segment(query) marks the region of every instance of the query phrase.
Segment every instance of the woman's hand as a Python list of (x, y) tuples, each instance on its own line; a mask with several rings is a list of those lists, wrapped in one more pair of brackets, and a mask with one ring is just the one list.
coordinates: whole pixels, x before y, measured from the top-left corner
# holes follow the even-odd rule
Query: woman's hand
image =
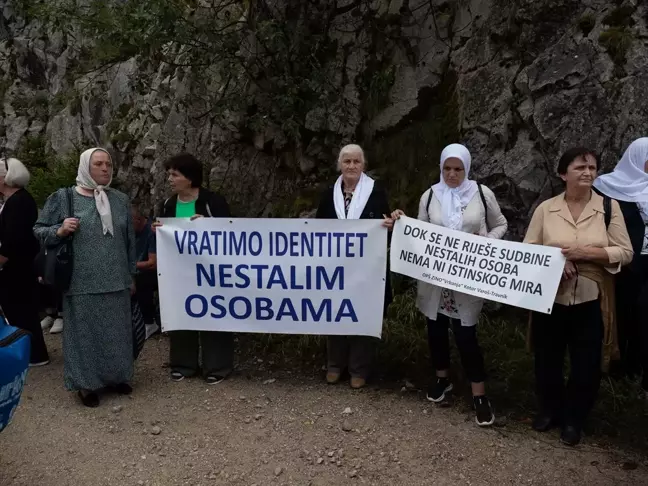
[(565, 280), (570, 280), (573, 278), (577, 277), (578, 273), (576, 266), (573, 262), (569, 260), (565, 262), (562, 279)]
[(197, 219), (203, 218), (205, 216), (198, 214), (194, 214), (196, 215), (191, 216), (190, 221), (193, 221)]
[(63, 238), (61, 237), (66, 237), (73, 233), (78, 229), (79, 225), (79, 220), (76, 218), (66, 218), (61, 226), (57, 231), (57, 236)]
[(383, 217), (384, 219), (382, 225), (383, 226), (387, 228), (387, 229), (391, 231), (393, 229), (394, 221), (391, 217), (384, 214), (383, 213)]
[(151, 226), (152, 231), (155, 233), (157, 229), (158, 228), (163, 226), (163, 222), (162, 224), (161, 222), (156, 220), (156, 221), (153, 222)]
[(392, 220), (396, 220), (400, 218), (402, 216), (406, 216), (404, 212), (402, 210), (398, 209), (391, 213), (391, 218)]
[(589, 260), (590, 256), (586, 248), (582, 246), (569, 246), (571, 247), (566, 247), (562, 249), (562, 253), (566, 259), (573, 262), (576, 261), (582, 261)]

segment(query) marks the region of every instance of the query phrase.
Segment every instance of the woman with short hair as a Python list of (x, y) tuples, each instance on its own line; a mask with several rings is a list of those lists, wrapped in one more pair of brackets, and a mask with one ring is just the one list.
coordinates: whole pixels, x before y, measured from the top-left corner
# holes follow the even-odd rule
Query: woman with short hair
[(35, 226), (35, 232), (45, 246), (54, 246), (71, 237), (73, 252), (72, 277), (69, 289), (64, 292), (63, 309), (65, 324), (63, 331), (64, 378), (66, 389), (76, 391), (85, 407), (99, 406), (99, 390), (109, 387), (124, 395), (130, 394), (134, 360), (133, 351), (131, 296), (134, 290), (133, 278), (135, 273), (135, 239), (128, 196), (109, 187), (113, 176), (112, 158), (105, 149), (93, 148), (81, 153), (75, 188), (60, 189), (49, 197)]
[[(492, 425), (495, 419), (490, 402), (486, 395), (485, 383), (486, 373), (482, 352), (477, 339), (476, 325), (483, 306), (484, 299), (420, 281), (418, 285), (417, 307), (427, 318), (430, 355), (436, 376), (427, 393), (427, 400), (441, 404), (453, 387), (449, 377), (450, 360), (449, 327), (452, 329), (463, 367), (471, 386), (477, 425), (482, 426)], [(443, 149), (440, 159), (441, 179), (420, 197), (418, 219), (427, 222), (455, 230), (501, 240), (507, 230), (507, 222), (492, 191), (469, 178), (472, 159), (469, 150), (461, 144), (451, 144)], [(405, 213), (397, 209), (391, 216), (391, 223)]]
[[(389, 205), (387, 195), (384, 189), (365, 173), (367, 165), (363, 150), (359, 145), (351, 144), (342, 148), (338, 158), (337, 167), (341, 174), (334, 185), (326, 189), (323, 193), (316, 214), (316, 218), (327, 219), (383, 219), (389, 212)], [(376, 339), (368, 336), (344, 336), (334, 335), (327, 338), (327, 371), (326, 380), (330, 385), (339, 382), (343, 372), (347, 368), (351, 377), (350, 384), (352, 388), (357, 389), (364, 387), (371, 372)], [(392, 297), (389, 273), (387, 271), (385, 288), (384, 311), (389, 306)]]
[(33, 227), (37, 219), (38, 211), (36, 203), (30, 193), (25, 189), (30, 179), (29, 171), (17, 158), (0, 159), (0, 193), (3, 197), (4, 204), (0, 209), (0, 306), (11, 325), (25, 330), (31, 333), (31, 351), (30, 366), (39, 366), (49, 364), (49, 359), (38, 316), (38, 280), (34, 266), (34, 261), (40, 250), (40, 246), (33, 233)]
[[(612, 276), (632, 260), (633, 251), (620, 208), (616, 201), (606, 200), (591, 189), (600, 164), (595, 153), (586, 148), (574, 148), (566, 151), (559, 161), (557, 172), (565, 183), (565, 192), (540, 204), (534, 213), (525, 237), (524, 243), (558, 247), (567, 259), (551, 315), (534, 312), (532, 316), (531, 337), (535, 360), (536, 391), (540, 409), (532, 424), (535, 431), (544, 432), (555, 426), (562, 426), (561, 441), (567, 445), (574, 446), (580, 442), (583, 425), (596, 400), (600, 384), (601, 370), (606, 369), (610, 359), (617, 352), (615, 336), (614, 282)], [(570, 377), (565, 388), (563, 374), (566, 349), (570, 358)]]
[[(183, 330), (169, 332), (170, 344), (170, 358), (171, 380), (180, 381), (187, 377), (192, 377), (198, 374), (201, 368), (199, 358), (202, 348), (202, 373), (207, 384), (214, 385), (223, 381), (233, 371), (234, 345), (234, 334), (229, 332)], [(183, 153), (170, 158), (164, 163), (173, 196), (163, 202), (159, 210), (159, 216), (166, 218), (189, 218), (193, 220), (203, 217), (230, 217), (229, 207), (224, 197), (203, 187), (203, 164), (191, 154)], [(160, 227), (160, 223), (156, 222), (153, 227)]]

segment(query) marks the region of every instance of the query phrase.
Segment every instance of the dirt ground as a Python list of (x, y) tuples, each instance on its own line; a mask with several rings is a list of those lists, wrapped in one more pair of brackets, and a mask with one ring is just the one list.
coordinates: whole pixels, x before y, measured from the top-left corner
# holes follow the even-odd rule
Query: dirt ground
[(99, 409), (85, 409), (62, 386), (62, 356), (59, 336), (47, 336), (53, 360), (51, 366), (31, 370), (20, 407), (12, 424), (0, 436), (0, 486), (127, 485), (357, 485), (579, 485), (648, 484), (648, 460), (630, 453), (600, 448), (590, 438), (574, 450), (559, 445), (556, 432), (540, 436), (515, 423), (487, 429), (478, 429), (471, 415), (464, 415), (453, 409), (435, 407), (416, 393), (403, 393), (398, 387), (376, 386), (357, 392), (344, 385), (331, 387), (322, 383), (322, 377), (292, 373), (259, 371), (264, 365), (243, 367), (229, 380), (211, 387), (196, 379), (170, 383), (166, 366), (168, 340), (162, 336), (150, 339), (137, 365), (133, 397), (105, 396)]

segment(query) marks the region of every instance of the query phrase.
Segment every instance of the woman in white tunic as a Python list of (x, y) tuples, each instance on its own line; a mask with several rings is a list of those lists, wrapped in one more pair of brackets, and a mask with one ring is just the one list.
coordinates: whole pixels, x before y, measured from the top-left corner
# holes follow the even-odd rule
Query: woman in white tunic
[[(447, 393), (453, 390), (453, 386), (449, 379), (450, 356), (449, 341), (449, 327), (452, 329), (465, 373), (471, 383), (477, 423), (481, 426), (491, 425), (494, 421), (494, 415), (486, 394), (484, 382), (486, 377), (483, 356), (477, 339), (476, 326), (483, 304), (483, 299), (418, 281), (417, 307), (426, 316), (428, 323), (428, 340), (432, 364), (436, 375), (428, 390), (427, 399), (436, 403), (444, 401)], [(451, 144), (444, 149), (441, 155), (441, 180), (425, 192), (420, 199), (418, 219), (451, 229), (501, 240), (507, 229), (507, 222), (500, 209), (495, 196), (491, 190), (469, 179), (471, 156), (467, 148), (459, 144)], [(392, 222), (405, 213), (397, 209), (390, 217)]]

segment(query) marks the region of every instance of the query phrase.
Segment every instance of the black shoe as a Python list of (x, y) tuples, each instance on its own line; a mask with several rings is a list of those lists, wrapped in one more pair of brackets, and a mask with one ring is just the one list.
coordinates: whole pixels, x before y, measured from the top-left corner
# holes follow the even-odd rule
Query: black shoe
[(114, 387), (116, 392), (121, 395), (129, 395), (131, 394), (133, 390), (131, 386), (129, 384), (125, 383), (120, 383)]
[(476, 413), (476, 422), (478, 425), (483, 427), (492, 425), (494, 423), (495, 419), (490, 402), (486, 396), (474, 396), (473, 400)]
[(560, 425), (559, 421), (553, 417), (547, 414), (537, 414), (532, 423), (532, 427), (534, 431), (541, 432), (545, 432), (559, 425)]
[(435, 403), (439, 403), (445, 400), (446, 396), (445, 394), (450, 392), (453, 390), (453, 386), (447, 377), (436, 377), (436, 381), (428, 387), (427, 400)]
[(579, 444), (581, 440), (581, 430), (576, 427), (568, 425), (563, 428), (561, 434), (560, 439), (563, 444), (570, 446), (575, 446)]
[(175, 371), (174, 371), (170, 373), (171, 380), (174, 381), (178, 382), (183, 380), (185, 377), (182, 373)]
[(215, 385), (220, 383), (225, 380), (225, 376), (215, 375), (210, 375), (205, 378), (206, 383), (209, 385)]
[(96, 392), (86, 391), (78, 391), (78, 395), (82, 402), (84, 406), (92, 408), (98, 407), (100, 403), (99, 397)]

